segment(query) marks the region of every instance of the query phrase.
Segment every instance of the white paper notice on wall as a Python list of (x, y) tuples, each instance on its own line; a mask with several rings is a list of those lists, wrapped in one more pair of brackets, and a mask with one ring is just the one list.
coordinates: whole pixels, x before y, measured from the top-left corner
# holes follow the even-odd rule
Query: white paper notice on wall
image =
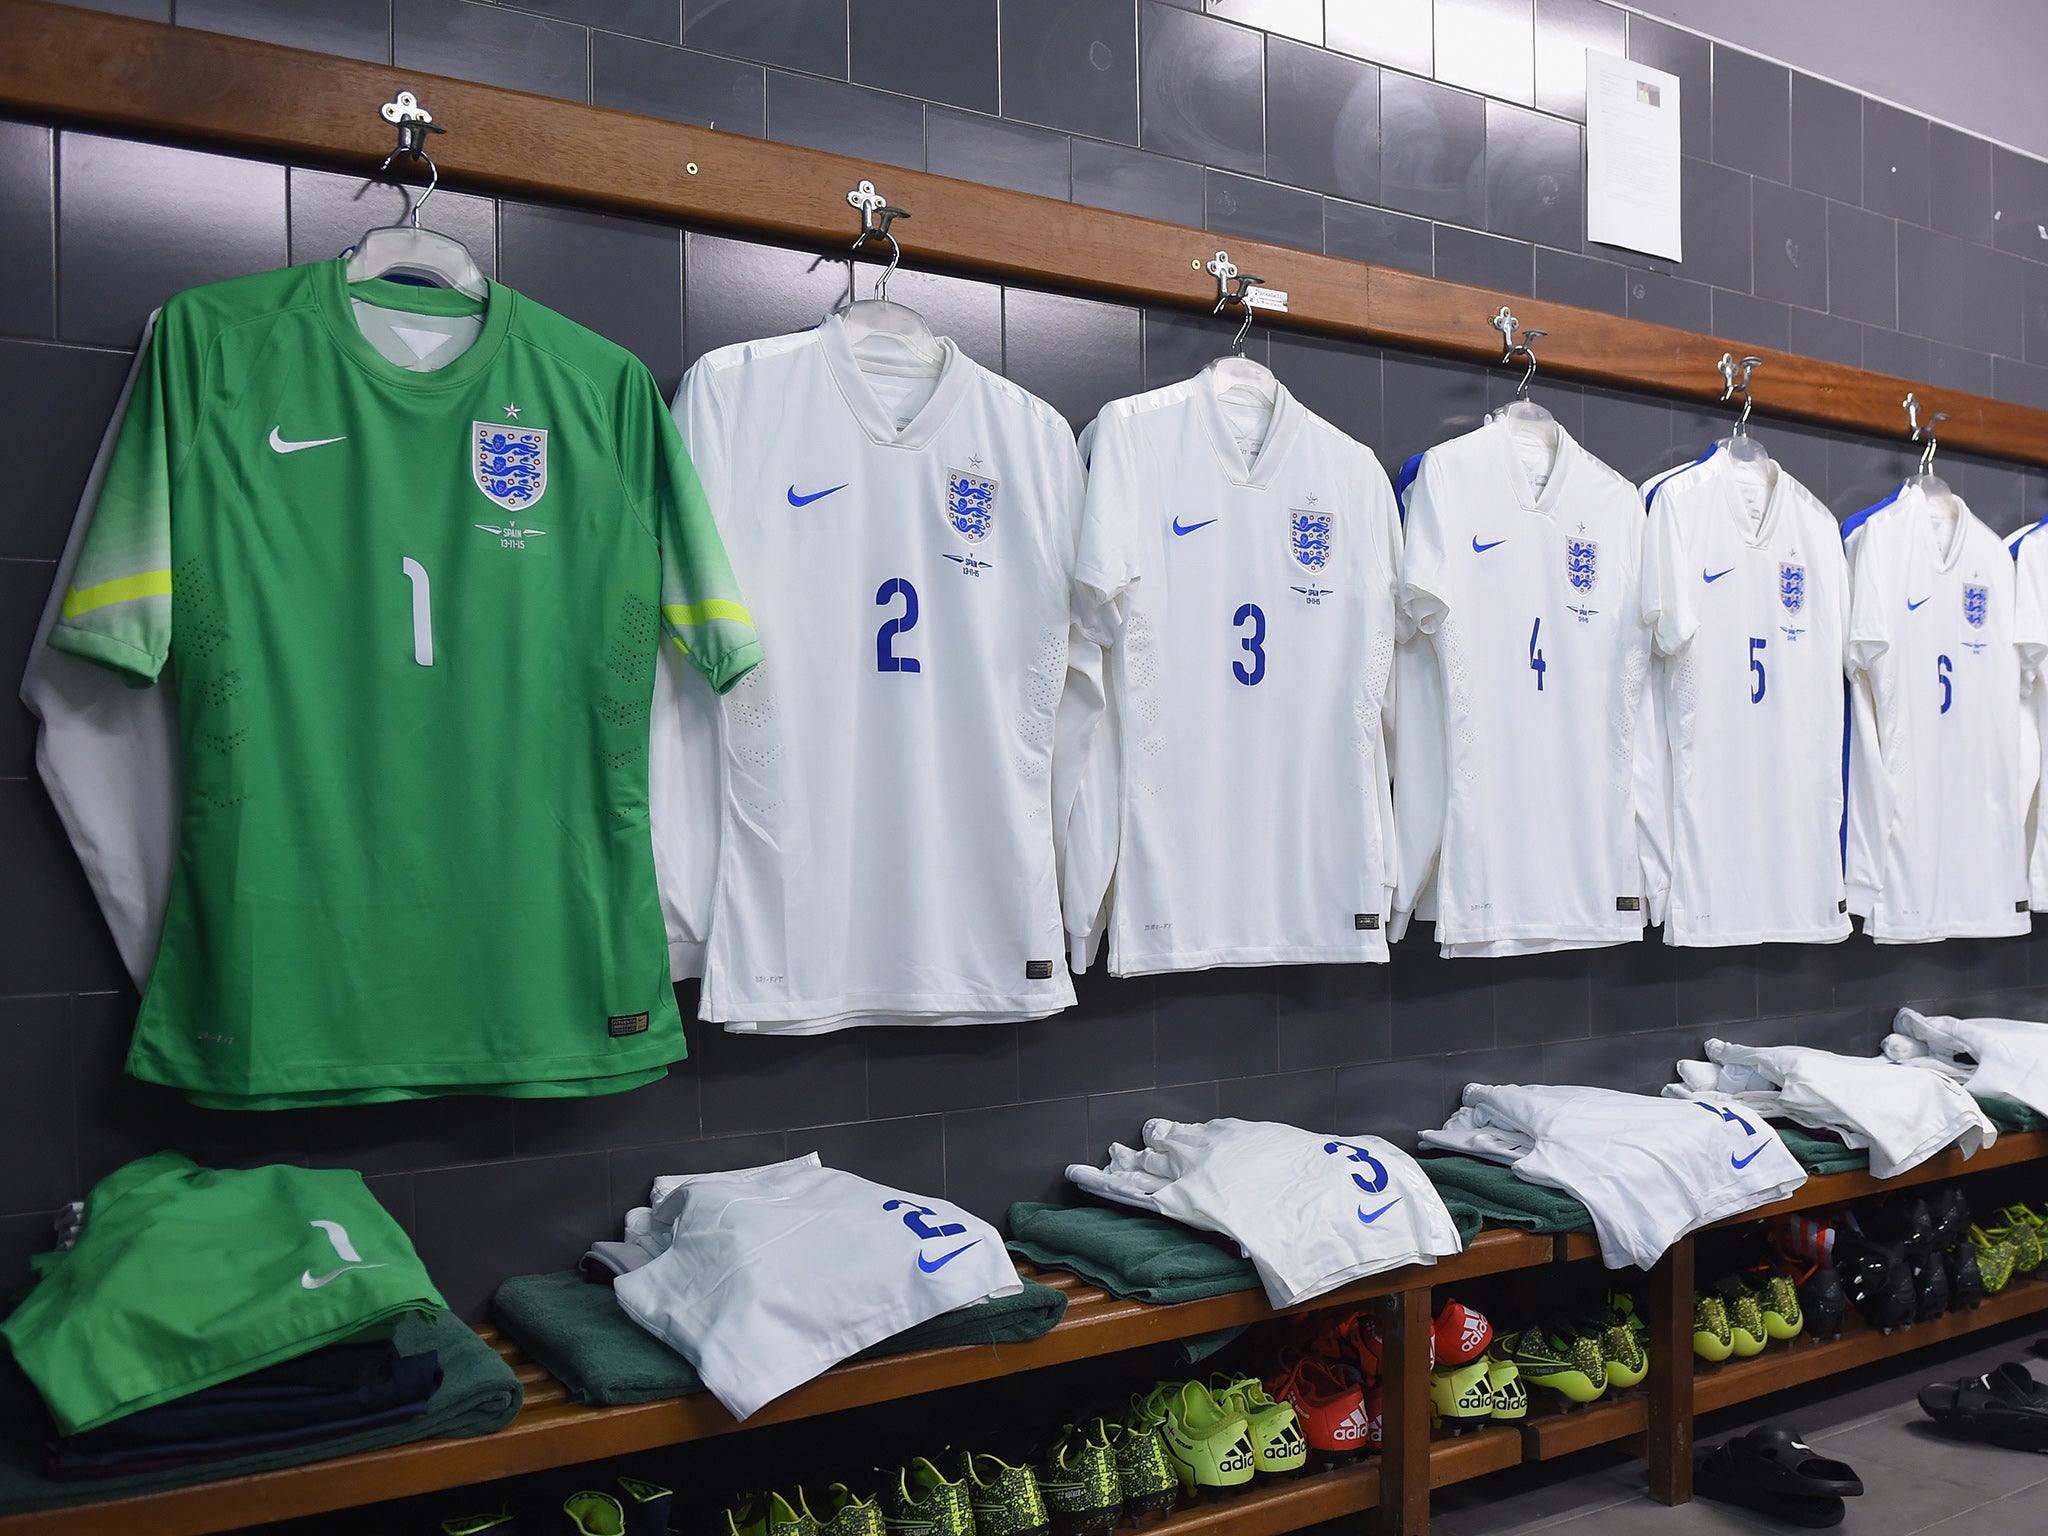
[(1588, 50), (1586, 54), (1588, 239), (1674, 260), (1681, 260), (1681, 196), (1680, 82), (1677, 77), (1632, 61)]

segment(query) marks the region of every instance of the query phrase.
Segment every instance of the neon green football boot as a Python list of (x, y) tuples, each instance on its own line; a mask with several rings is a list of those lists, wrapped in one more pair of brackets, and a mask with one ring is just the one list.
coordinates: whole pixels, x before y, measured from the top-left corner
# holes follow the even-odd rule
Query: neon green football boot
[(975, 1520), (965, 1482), (948, 1478), (926, 1458), (916, 1458), (901, 1470), (894, 1481), (884, 1487), (881, 1501), (886, 1530), (910, 1536), (977, 1536)]
[(817, 1536), (885, 1536), (886, 1523), (879, 1500), (860, 1497), (842, 1483), (830, 1484), (815, 1506), (810, 1505), (805, 1491), (799, 1490), (796, 1497), (797, 1506), (813, 1521)]
[(1135, 1523), (1170, 1512), (1179, 1500), (1180, 1485), (1177, 1471), (1164, 1437), (1164, 1419), (1149, 1407), (1146, 1399), (1133, 1396), (1131, 1412), (1123, 1424), (1108, 1426), (1108, 1437), (1116, 1457), (1118, 1478), (1126, 1516)]
[(1069, 1424), (1034, 1468), (1040, 1492), (1056, 1528), (1065, 1536), (1108, 1536), (1122, 1517), (1124, 1507), (1116, 1450), (1111, 1441), (1109, 1427), (1099, 1417), (1080, 1427)]
[(1051, 1525), (1049, 1512), (1032, 1470), (1027, 1466), (1009, 1464), (992, 1454), (961, 1452), (955, 1464), (967, 1491), (976, 1536), (1049, 1536)]
[(1217, 1491), (1241, 1488), (1252, 1482), (1256, 1469), (1256, 1455), (1247, 1418), (1220, 1405), (1201, 1382), (1162, 1383), (1147, 1401), (1163, 1420), (1164, 1439), (1185, 1497), (1202, 1490)]
[(1291, 1477), (1307, 1466), (1308, 1446), (1292, 1404), (1270, 1399), (1261, 1381), (1251, 1376), (1231, 1378), (1219, 1373), (1211, 1377), (1211, 1393), (1223, 1408), (1245, 1416), (1255, 1451), (1255, 1470), (1258, 1476)]

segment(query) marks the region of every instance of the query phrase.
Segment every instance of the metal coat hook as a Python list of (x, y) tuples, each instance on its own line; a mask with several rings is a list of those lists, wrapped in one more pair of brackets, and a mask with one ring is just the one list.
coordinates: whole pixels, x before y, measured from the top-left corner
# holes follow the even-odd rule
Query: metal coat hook
[(1547, 329), (1535, 328), (1520, 332), (1522, 340), (1515, 339), (1520, 328), (1519, 321), (1508, 306), (1504, 305), (1489, 321), (1490, 326), (1502, 332), (1504, 347), (1501, 362), (1508, 363), (1521, 359), (1526, 363), (1525, 370), (1515, 392), (1517, 399), (1526, 400), (1538, 367), (1538, 360), (1529, 342), (1548, 334)]
[(1716, 367), (1724, 380), (1723, 402), (1730, 400), (1739, 390), (1742, 396), (1742, 409), (1731, 432), (1731, 437), (1741, 437), (1747, 434), (1747, 424), (1753, 404), (1750, 383), (1752, 372), (1763, 363), (1758, 356), (1745, 356), (1741, 361), (1739, 377), (1732, 353), (1725, 353)]
[(1910, 392), (1901, 403), (1907, 411), (1910, 429), (1909, 442), (1924, 443), (1918, 473), (1922, 475), (1933, 475), (1932, 465), (1938, 448), (1936, 432), (1939, 423), (1949, 418), (1949, 413), (1937, 412), (1923, 425), (1920, 419), (1921, 406), (1915, 393)]
[[(901, 248), (890, 227), (895, 220), (911, 216), (907, 210), (891, 206), (870, 180), (864, 178), (846, 194), (846, 202), (861, 214), (862, 228), (849, 249), (856, 254), (871, 240), (885, 241), (890, 251), (888, 263), (877, 279), (874, 296), (878, 301), (886, 303), (888, 282), (900, 263)], [(852, 285), (851, 262), (849, 262), (849, 292)]]
[(1219, 314), (1232, 303), (1241, 307), (1242, 319), (1231, 345), (1232, 355), (1241, 357), (1252, 319), (1252, 305), (1249, 300), (1250, 291), (1263, 283), (1263, 279), (1253, 275), (1242, 275), (1225, 250), (1218, 250), (1205, 267), (1217, 280), (1219, 294), (1211, 314)]
[(380, 164), (378, 178), (385, 178), (394, 161), (402, 157), (415, 158), (425, 163), (429, 176), (428, 185), (415, 202), (408, 194), (409, 205), (405, 221), (413, 228), (419, 228), (421, 210), (438, 185), (438, 169), (425, 148), (426, 135), (446, 132), (410, 91), (400, 91), (393, 100), (382, 105), (379, 112), (385, 120), (398, 127), (398, 145)]

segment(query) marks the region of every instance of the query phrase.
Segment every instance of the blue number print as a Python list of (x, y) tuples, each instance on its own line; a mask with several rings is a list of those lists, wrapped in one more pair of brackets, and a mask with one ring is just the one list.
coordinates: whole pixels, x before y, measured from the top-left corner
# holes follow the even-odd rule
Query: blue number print
[(1693, 1100), (1698, 1106), (1718, 1116), (1726, 1122), (1740, 1126), (1747, 1135), (1753, 1136), (1757, 1134), (1754, 1126), (1745, 1118), (1731, 1108), (1698, 1100)]
[(1387, 1187), (1389, 1177), (1385, 1166), (1367, 1150), (1345, 1142), (1333, 1141), (1325, 1144), (1324, 1153), (1334, 1155), (1343, 1151), (1347, 1161), (1362, 1165), (1370, 1171), (1371, 1177), (1355, 1172), (1350, 1177), (1361, 1191), (1375, 1195)]
[(1540, 622), (1540, 615), (1534, 622), (1529, 643), (1529, 665), (1531, 670), (1535, 672), (1537, 691), (1543, 691), (1545, 675), (1547, 668), (1542, 652), (1538, 645)]
[(893, 648), (896, 637), (915, 628), (919, 615), (918, 598), (914, 586), (904, 578), (891, 578), (878, 589), (875, 601), (878, 606), (887, 607), (898, 595), (904, 600), (903, 616), (886, 618), (877, 635), (877, 670), (882, 673), (895, 672), (918, 673), (921, 669), (918, 658), (896, 655)]
[(1766, 674), (1760, 654), (1766, 646), (1766, 638), (1750, 637), (1749, 642), (1750, 659), (1749, 664), (1755, 680), (1751, 698), (1753, 704), (1762, 702), (1766, 691)]
[(1941, 702), (1939, 711), (1942, 715), (1950, 712), (1953, 700), (1951, 676), (1953, 665), (1950, 657), (1944, 654), (1938, 656), (1938, 677), (1941, 694)]
[(1261, 683), (1266, 671), (1266, 656), (1262, 646), (1266, 636), (1266, 617), (1258, 605), (1248, 602), (1238, 608), (1233, 617), (1233, 628), (1241, 628), (1249, 621), (1252, 627), (1250, 636), (1240, 638), (1239, 645), (1252, 658), (1249, 668), (1243, 660), (1233, 662), (1233, 674), (1242, 685), (1251, 686)]
[(968, 1230), (963, 1224), (943, 1222), (935, 1226), (924, 1219), (938, 1214), (930, 1207), (892, 1198), (881, 1206), (885, 1212), (904, 1211), (902, 1219), (905, 1226), (921, 1240), (951, 1237), (963, 1234)]

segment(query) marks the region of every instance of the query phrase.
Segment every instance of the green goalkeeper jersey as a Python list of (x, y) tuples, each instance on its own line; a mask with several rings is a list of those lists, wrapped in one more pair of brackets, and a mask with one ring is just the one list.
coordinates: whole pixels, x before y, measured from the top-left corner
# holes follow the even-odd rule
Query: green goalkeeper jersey
[(575, 1096), (650, 1082), (684, 1054), (647, 821), (649, 705), (663, 636), (722, 691), (759, 661), (759, 648), (693, 469), (652, 376), (624, 350), (494, 282), (485, 299), (381, 281), (350, 284), (337, 260), (210, 285), (173, 297), (156, 324), (51, 644), (177, 691), (183, 776), (179, 850), (162, 938), (129, 1057), (129, 1071), (224, 1108), (376, 1101), (450, 1091)]

